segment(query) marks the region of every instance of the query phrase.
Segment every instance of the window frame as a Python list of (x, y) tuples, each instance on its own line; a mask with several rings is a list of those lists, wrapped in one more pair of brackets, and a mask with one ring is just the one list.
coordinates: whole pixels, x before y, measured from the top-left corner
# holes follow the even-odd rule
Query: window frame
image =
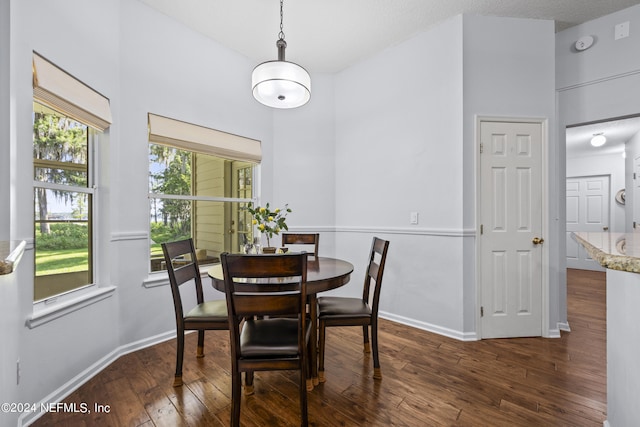
[[(242, 161), (251, 164), (252, 174), (251, 198), (228, 197), (216, 196), (176, 195), (152, 192), (149, 188), (148, 199), (150, 208), (152, 199), (173, 200), (184, 200), (192, 202), (242, 203), (256, 203), (259, 186), (258, 178), (260, 175), (259, 171), (261, 166), (260, 162), (251, 161), (228, 157), (220, 154), (198, 149), (199, 145), (195, 143), (184, 141), (178, 146), (171, 143), (160, 142), (149, 140), (147, 144), (160, 145), (182, 151), (188, 151), (190, 155), (199, 154), (226, 160), (229, 161)], [(149, 277), (156, 275), (167, 275), (166, 269), (162, 270), (152, 270), (150, 261), (148, 264), (148, 271)], [(152, 243), (151, 230), (151, 221), (149, 221), (148, 247), (151, 248)], [(201, 273), (216, 263), (201, 263)], [(191, 231), (193, 239), (193, 222), (194, 218), (192, 218), (192, 229)], [(154, 280), (147, 280), (144, 284), (154, 282)], [(151, 259), (151, 251), (149, 254), (149, 262)], [(191, 178), (193, 181), (193, 170)], [(152, 285), (146, 287), (152, 287)]]
[[(34, 312), (45, 310), (52, 304), (57, 302), (64, 303), (91, 292), (98, 287), (97, 283), (99, 258), (97, 238), (99, 219), (99, 206), (100, 194), (97, 179), (99, 175), (98, 167), (100, 163), (98, 146), (100, 134), (90, 126), (72, 118), (87, 127), (87, 187), (69, 185), (33, 180), (33, 190), (40, 188), (47, 190), (56, 190), (86, 194), (91, 197), (90, 218), (86, 221), (90, 224), (88, 243), (89, 268), (91, 273), (91, 282), (66, 291), (37, 300), (33, 299)], [(34, 157), (33, 162), (34, 169), (40, 163), (52, 163), (49, 161), (39, 162)], [(35, 286), (35, 252), (34, 254), (34, 290)], [(35, 205), (34, 208), (34, 230), (37, 223), (35, 217)], [(47, 107), (62, 115), (63, 113), (50, 107)], [(36, 244), (34, 234), (34, 246)]]

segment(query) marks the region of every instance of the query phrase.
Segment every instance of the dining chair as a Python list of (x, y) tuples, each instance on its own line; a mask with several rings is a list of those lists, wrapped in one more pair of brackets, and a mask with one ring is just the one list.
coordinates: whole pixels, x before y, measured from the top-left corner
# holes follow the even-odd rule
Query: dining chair
[[(307, 270), (307, 253), (253, 255), (222, 253), (221, 258), (225, 286), (231, 343), (232, 399), (231, 426), (240, 426), (241, 382), (241, 373), (245, 372), (245, 394), (253, 394), (253, 375), (254, 371), (298, 370), (301, 418), (301, 425), (308, 426), (307, 395), (307, 378), (309, 374), (308, 351), (311, 324), (305, 313)], [(255, 286), (256, 282), (266, 281)]]
[(282, 246), (286, 248), (286, 245), (313, 245), (314, 249), (312, 254), (309, 249), (304, 251), (315, 257), (319, 256), (318, 255), (319, 241), (319, 233), (282, 233)]
[(389, 242), (378, 238), (374, 236), (371, 248), (368, 266), (365, 276), (363, 294), (362, 298), (334, 297), (330, 296), (318, 298), (319, 351), (319, 357), (318, 378), (319, 382), (324, 382), (324, 366), (326, 331), (326, 327), (347, 326), (362, 326), (363, 330), (364, 353), (371, 353), (371, 347), (369, 341), (369, 325), (371, 329), (371, 338), (373, 349), (374, 379), (382, 379), (379, 360), (378, 341), (378, 309), (382, 282)]
[[(184, 337), (185, 331), (192, 330), (198, 331), (198, 339), (196, 356), (199, 358), (204, 357), (204, 338), (205, 330), (228, 330), (228, 322), (226, 300), (217, 300), (205, 301), (199, 267), (193, 241), (190, 237), (189, 239), (161, 244), (168, 273), (173, 299), (175, 312), (177, 335), (176, 369), (173, 386), (182, 386), (182, 369), (184, 353)], [(181, 286), (191, 282), (194, 286), (197, 305), (185, 313), (181, 295)]]

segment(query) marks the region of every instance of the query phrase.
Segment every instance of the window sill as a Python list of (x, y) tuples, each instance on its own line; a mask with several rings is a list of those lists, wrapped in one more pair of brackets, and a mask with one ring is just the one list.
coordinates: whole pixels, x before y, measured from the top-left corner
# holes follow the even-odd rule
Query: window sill
[(25, 241), (0, 241), (0, 275), (9, 274), (16, 270), (17, 265), (20, 260), (25, 249), (26, 243)]
[(151, 288), (168, 285), (169, 281), (168, 275), (166, 271), (161, 273), (152, 273), (145, 279), (144, 279), (142, 284), (144, 288)]
[(112, 296), (116, 289), (115, 286), (99, 287), (94, 291), (82, 295), (47, 308), (36, 311), (27, 319), (26, 324), (30, 329), (35, 328), (61, 317), (105, 299)]

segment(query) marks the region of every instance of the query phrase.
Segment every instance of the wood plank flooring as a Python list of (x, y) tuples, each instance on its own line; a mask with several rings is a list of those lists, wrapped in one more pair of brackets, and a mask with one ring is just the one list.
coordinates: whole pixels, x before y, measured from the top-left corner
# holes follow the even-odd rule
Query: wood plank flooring
[[(361, 328), (332, 328), (327, 331), (326, 381), (309, 393), (309, 419), (312, 426), (601, 426), (606, 417), (606, 317), (604, 273), (568, 270), (568, 318), (572, 331), (557, 339), (531, 338), (462, 342), (388, 321), (382, 320), (380, 333), (382, 381), (373, 381), (371, 356), (362, 353)], [(228, 331), (207, 332), (205, 358), (195, 359), (196, 335), (187, 336), (184, 369), (184, 387), (172, 388), (176, 346), (173, 340), (123, 356), (65, 399), (65, 403), (88, 404), (92, 414), (48, 413), (35, 422), (33, 426), (229, 426), (231, 391)], [(241, 421), (243, 426), (299, 426), (299, 408), (296, 382), (297, 372), (256, 373), (254, 396), (243, 396)], [(110, 413), (94, 412), (94, 404), (109, 405)]]

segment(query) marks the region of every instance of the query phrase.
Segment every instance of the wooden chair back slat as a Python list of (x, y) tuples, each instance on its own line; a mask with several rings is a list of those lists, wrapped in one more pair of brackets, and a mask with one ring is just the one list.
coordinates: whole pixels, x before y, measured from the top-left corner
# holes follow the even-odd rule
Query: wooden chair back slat
[[(282, 246), (285, 247), (288, 245), (313, 245), (314, 249), (312, 255), (318, 257), (319, 241), (319, 233), (284, 233), (281, 235), (282, 241)], [(308, 253), (311, 254), (311, 252), (307, 250)]]

